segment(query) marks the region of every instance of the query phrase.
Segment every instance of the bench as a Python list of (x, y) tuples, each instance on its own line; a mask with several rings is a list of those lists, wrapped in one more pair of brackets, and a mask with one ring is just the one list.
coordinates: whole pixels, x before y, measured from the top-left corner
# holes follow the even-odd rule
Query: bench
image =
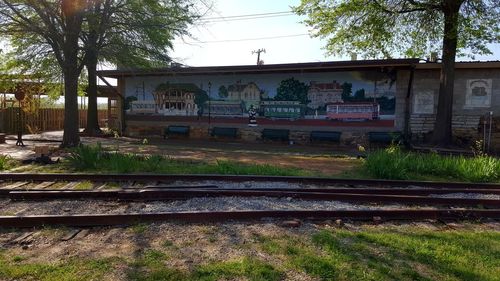
[(310, 140), (311, 142), (316, 141), (321, 141), (336, 142), (340, 142), (341, 132), (331, 131), (312, 131), (310, 134)]
[(401, 132), (369, 132), (368, 134), (368, 138), (370, 143), (378, 143), (385, 144), (398, 143), (402, 141), (403, 137)]
[(289, 141), (289, 130), (283, 129), (264, 129), (262, 132), (261, 138), (263, 139), (272, 140)]
[(214, 137), (221, 137), (236, 138), (237, 136), (238, 129), (236, 128), (215, 127), (214, 127), (211, 131), (211, 136)]
[(189, 136), (190, 128), (189, 126), (171, 125), (164, 129), (164, 139), (168, 136), (174, 135), (178, 135)]

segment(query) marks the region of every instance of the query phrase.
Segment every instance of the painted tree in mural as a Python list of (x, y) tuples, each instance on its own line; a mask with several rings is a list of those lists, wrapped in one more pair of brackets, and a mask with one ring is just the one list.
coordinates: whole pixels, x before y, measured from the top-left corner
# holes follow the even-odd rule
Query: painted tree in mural
[(34, 56), (41, 51), (50, 51), (61, 70), (64, 77), (65, 109), (64, 122), (64, 132), (62, 146), (74, 146), (79, 143), (78, 126), (78, 105), (77, 101), (78, 79), (83, 66), (79, 42), (87, 0), (69, 0), (51, 1), (47, 0), (29, 1), (20, 1), (0, 0), (0, 32), (5, 36), (20, 38), (25, 38), (34, 44), (24, 52), (32, 52)]
[(351, 99), (352, 95), (352, 83), (350, 83), (344, 82), (342, 85), (342, 92), (341, 96), (343, 101), (347, 101), (347, 100)]
[(433, 137), (434, 142), (441, 145), (450, 145), (452, 133), (451, 128), (455, 63), (457, 51), (464, 50), (472, 54), (490, 54), (487, 44), (500, 41), (500, 5), (498, 0), (327, 0), (302, 0), (300, 6), (293, 8), (296, 13), (309, 16), (305, 23), (315, 30), (314, 35), (328, 39), (327, 50), (333, 54), (348, 54), (354, 52), (359, 53), (368, 58), (400, 56), (413, 57), (423, 57), (433, 52), (441, 53), (442, 59), (438, 107)]
[(276, 96), (275, 96), (274, 100), (279, 101), (298, 101), (303, 104), (308, 104), (309, 102), (307, 95), (309, 88), (309, 86), (305, 84), (294, 78), (290, 78), (280, 82), (277, 92)]
[(228, 97), (228, 92), (227, 88), (223, 85), (219, 87), (218, 94), (220, 98), (224, 98), (223, 99)]

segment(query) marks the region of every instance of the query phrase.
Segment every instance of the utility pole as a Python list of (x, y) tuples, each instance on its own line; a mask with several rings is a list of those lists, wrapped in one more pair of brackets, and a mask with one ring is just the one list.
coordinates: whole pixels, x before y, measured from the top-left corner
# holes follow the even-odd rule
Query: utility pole
[(254, 51), (256, 50), (252, 51), (252, 55), (255, 54), (257, 54), (257, 65), (263, 64), (262, 62), (261, 64), (260, 55), (262, 52), (265, 53), (266, 53), (266, 50), (264, 49), (257, 49), (259, 50)]

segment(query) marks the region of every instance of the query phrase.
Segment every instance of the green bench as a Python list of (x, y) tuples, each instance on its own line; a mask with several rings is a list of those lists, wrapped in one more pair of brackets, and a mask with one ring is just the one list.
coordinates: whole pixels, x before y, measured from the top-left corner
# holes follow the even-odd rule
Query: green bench
[(237, 134), (238, 130), (237, 128), (216, 127), (213, 127), (211, 131), (211, 136), (214, 137), (222, 137), (233, 138), (237, 138)]
[(341, 132), (331, 131), (312, 131), (310, 134), (310, 142), (317, 141), (336, 142), (340, 142)]
[(189, 136), (190, 128), (189, 126), (171, 125), (164, 129), (164, 133), (163, 135), (165, 140), (167, 136), (177, 135), (178, 136)]
[(261, 138), (265, 140), (268, 140), (289, 141), (289, 130), (283, 129), (264, 129), (262, 132)]
[(402, 141), (403, 137), (402, 133), (397, 131), (395, 132), (369, 132), (368, 134), (368, 138), (370, 143), (377, 143), (384, 144), (399, 143)]

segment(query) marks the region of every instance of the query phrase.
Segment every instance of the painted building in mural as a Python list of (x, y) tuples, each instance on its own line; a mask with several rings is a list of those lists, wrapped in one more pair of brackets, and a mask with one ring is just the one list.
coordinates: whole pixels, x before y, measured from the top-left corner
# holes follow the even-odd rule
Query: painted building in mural
[(260, 105), (260, 90), (256, 83), (252, 82), (245, 84), (241, 84), (238, 80), (238, 84), (229, 85), (227, 89), (228, 93), (228, 98), (226, 100), (239, 102), (243, 102), (245, 109), (248, 110), (250, 106), (254, 106), (254, 108), (258, 108)]
[[(153, 124), (158, 127), (179, 123), (206, 126), (196, 118), (199, 114), (204, 117), (210, 113), (218, 117), (216, 126), (233, 126), (247, 131), (248, 111), (251, 105), (257, 109), (259, 127), (251, 129), (277, 128), (306, 131), (318, 130), (350, 132), (358, 136), (359, 132), (382, 131), (408, 131), (414, 136), (429, 134), (433, 128), (437, 106), (439, 87), (439, 63), (420, 63), (418, 59), (393, 59), (389, 60), (350, 61), (268, 65), (171, 68), (148, 70), (122, 70), (100, 71), (100, 76), (118, 79), (119, 89), (127, 109), (121, 121), (126, 132), (133, 132)], [(491, 113), (494, 118), (500, 115), (500, 62), (456, 63), (456, 75), (453, 104), (453, 132), (468, 132), (474, 139), (481, 130), (481, 122)], [(153, 132), (159, 129), (151, 128)]]
[(320, 83), (316, 81), (311, 81), (309, 85), (309, 89), (307, 95), (309, 100), (308, 107), (315, 109), (324, 106), (329, 103), (339, 102), (343, 102), (342, 98), (342, 94), (343, 90), (342, 85), (336, 81), (329, 83)]

